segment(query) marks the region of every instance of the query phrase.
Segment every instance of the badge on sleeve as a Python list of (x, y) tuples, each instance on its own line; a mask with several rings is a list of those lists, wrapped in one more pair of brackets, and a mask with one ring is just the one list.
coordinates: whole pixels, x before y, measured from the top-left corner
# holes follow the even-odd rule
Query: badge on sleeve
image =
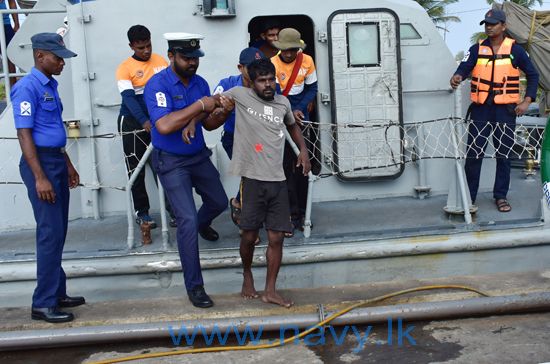
[(157, 106), (160, 107), (167, 107), (166, 97), (164, 93), (162, 92), (157, 92), (156, 94)]
[(464, 57), (461, 62), (465, 62), (469, 59), (470, 53), (470, 51), (467, 51), (464, 56)]
[(22, 101), (20, 104), (20, 115), (23, 116), (31, 116), (32, 112), (31, 111), (31, 106), (30, 102), (26, 101)]
[(223, 93), (224, 89), (223, 86), (219, 85), (218, 85), (215, 90), (214, 89), (213, 95), (215, 95)]

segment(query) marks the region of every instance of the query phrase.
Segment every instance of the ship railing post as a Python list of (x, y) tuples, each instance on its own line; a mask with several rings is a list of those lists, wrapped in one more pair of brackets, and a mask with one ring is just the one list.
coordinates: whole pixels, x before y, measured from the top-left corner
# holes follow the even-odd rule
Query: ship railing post
[(454, 114), (454, 118), (451, 118), (451, 135), (454, 151), (456, 174), (458, 182), (464, 215), (465, 222), (469, 225), (472, 224), (472, 217), (470, 212), (471, 202), (469, 195), (469, 192), (465, 176), (464, 168), (460, 156), (460, 147), (458, 142), (458, 138), (460, 125), (459, 123), (461, 114), (461, 93), (460, 89), (456, 89), (454, 95), (454, 101), (455, 107)]
[(550, 117), (549, 115), (547, 122), (544, 133), (540, 156), (540, 171), (543, 193), (541, 201), (541, 206), (542, 218), (544, 222), (544, 225), (549, 226), (550, 224)]
[[(313, 184), (316, 178), (311, 171), (308, 174), (308, 192), (306, 202), (306, 210), (304, 218), (304, 237), (309, 238), (311, 234), (311, 229), (312, 225), (311, 218), (312, 198), (313, 190)], [(289, 144), (293, 150), (296, 155), (298, 156), (300, 152), (287, 130), (285, 128), (284, 132), (286, 140)]]
[[(80, 33), (82, 46), (84, 54), (78, 58), (82, 60), (85, 70), (85, 78), (86, 86), (85, 90), (86, 96), (85, 100), (87, 108), (87, 114), (89, 124), (90, 150), (89, 154), (92, 168), (91, 174), (93, 187), (92, 192), (92, 206), (94, 219), (100, 219), (99, 197), (100, 183), (98, 173), (97, 152), (95, 142), (95, 128), (97, 124), (94, 119), (94, 112), (93, 108), (90, 71), (89, 62), (89, 54), (87, 44), (86, 21), (85, 22), (84, 3), (81, 0), (80, 5), (82, 32)], [(76, 43), (77, 43), (77, 39), (71, 38)], [(78, 108), (75, 108), (75, 112), (78, 112)]]
[[(417, 199), (423, 199), (429, 195), (431, 188), (427, 182), (427, 166), (426, 161), (422, 158), (421, 154), (420, 157), (417, 161), (418, 169), (418, 186), (415, 186), (414, 188), (417, 194)], [(425, 149), (425, 142), (424, 124), (421, 123), (416, 124), (417, 142), (418, 148), (420, 155)]]
[(311, 235), (312, 222), (311, 221), (312, 198), (313, 190), (313, 185), (316, 178), (311, 171), (308, 174), (308, 190), (306, 204), (306, 208), (304, 222), (304, 237), (308, 239)]
[[(5, 31), (4, 27), (0, 27), (0, 50), (2, 58), (2, 62), (3, 70), (2, 77), (4, 78), (4, 82), (6, 97), (6, 102), (9, 104), (11, 100), (10, 93), (11, 92), (8, 62), (7, 51), (7, 46), (5, 36)], [(0, 16), (3, 17), (4, 13), (3, 11), (0, 11)]]
[[(128, 181), (126, 186), (127, 202), (127, 214), (128, 226), (127, 243), (128, 249), (132, 249), (135, 247), (134, 240), (135, 235), (134, 224), (134, 211), (132, 195), (132, 187), (140, 172), (144, 167), (148, 160), (154, 148), (150, 142), (143, 156), (139, 162), (137, 166), (132, 173)], [(166, 226), (166, 218), (164, 217), (162, 223), (163, 233)], [(163, 198), (161, 198), (161, 209), (164, 202)], [(159, 183), (159, 190), (163, 188), (161, 186)]]
[(159, 198), (160, 208), (161, 223), (162, 235), (163, 250), (166, 251), (170, 249), (169, 232), (168, 225), (166, 215), (166, 210), (165, 195), (163, 186), (158, 175), (157, 176), (157, 182)]

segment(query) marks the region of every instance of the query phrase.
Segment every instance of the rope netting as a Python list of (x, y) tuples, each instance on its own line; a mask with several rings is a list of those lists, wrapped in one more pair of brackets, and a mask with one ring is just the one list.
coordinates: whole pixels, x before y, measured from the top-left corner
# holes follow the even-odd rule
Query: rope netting
[[(314, 173), (321, 178), (338, 175), (352, 178), (388, 176), (398, 173), (406, 164), (428, 159), (502, 158), (517, 159), (538, 158), (542, 143), (543, 129), (531, 126), (516, 124), (476, 122), (459, 118), (443, 118), (439, 119), (407, 123), (403, 125), (397, 122), (382, 120), (369, 120), (369, 124), (358, 123), (334, 124), (309, 122), (302, 128), (310, 154)], [(148, 137), (145, 131), (136, 131), (135, 136), (134, 153), (125, 156), (122, 146), (122, 133), (112, 133), (68, 139), (66, 148), (81, 177), (81, 185), (90, 188), (106, 188), (124, 190), (127, 182), (127, 173), (126, 164), (130, 158), (139, 158), (147, 143), (142, 136)], [(0, 137), (0, 150), (3, 154), (3, 158), (0, 162), (0, 185), (21, 184), (18, 165), (21, 153), (16, 137)], [(95, 164), (91, 156), (92, 150), (90, 142), (94, 144), (95, 152)], [(96, 171), (98, 181), (94, 180)]]
[[(143, 131), (99, 134), (92, 137), (88, 136), (83, 136), (75, 138), (67, 138), (66, 151), (69, 155), (73, 164), (80, 175), (81, 186), (87, 188), (106, 188), (125, 191), (127, 181), (127, 163), (132, 158), (137, 160), (141, 157), (140, 150), (147, 148), (149, 137), (143, 138), (147, 132)], [(0, 163), (0, 185), (10, 185), (23, 184), (19, 172), (19, 164), (21, 153), (17, 137), (0, 137), (0, 150), (5, 157)], [(127, 134), (135, 134), (133, 152), (125, 155), (122, 145), (122, 137)], [(90, 157), (95, 149), (95, 158)], [(95, 178), (94, 173), (97, 173), (97, 181)]]
[(519, 124), (480, 122), (458, 118), (443, 118), (431, 120), (401, 124), (397, 122), (379, 121), (369, 120), (369, 124), (358, 124), (354, 123), (344, 124), (307, 123), (303, 130), (313, 164), (318, 165), (315, 174), (322, 178), (337, 175), (350, 178), (387, 176), (397, 173), (408, 163), (429, 159), (504, 158), (515, 160), (530, 158), (538, 158), (542, 143), (543, 129)]

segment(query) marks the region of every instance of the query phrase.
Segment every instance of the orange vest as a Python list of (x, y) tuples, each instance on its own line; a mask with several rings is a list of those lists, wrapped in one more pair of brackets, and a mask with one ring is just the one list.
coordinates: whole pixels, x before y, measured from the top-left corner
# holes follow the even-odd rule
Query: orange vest
[(472, 72), (471, 91), (471, 101), (478, 104), (484, 104), (488, 97), (491, 91), (494, 95), (494, 104), (512, 104), (520, 102), (519, 85), (520, 71), (512, 65), (511, 49), (515, 41), (510, 38), (505, 38), (498, 51), (497, 54), (493, 54), (492, 46), (486, 46), (479, 43), (479, 51), (476, 64)]

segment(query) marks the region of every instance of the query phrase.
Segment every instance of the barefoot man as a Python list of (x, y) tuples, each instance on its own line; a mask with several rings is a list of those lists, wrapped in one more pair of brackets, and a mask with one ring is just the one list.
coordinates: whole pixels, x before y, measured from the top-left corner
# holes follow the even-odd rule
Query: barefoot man
[[(221, 125), (220, 114), (228, 114), (236, 105), (236, 117), (233, 153), (231, 164), (232, 173), (241, 177), (241, 217), (240, 226), (243, 231), (240, 246), (240, 253), (243, 265), (244, 277), (241, 295), (247, 299), (260, 297), (255, 288), (251, 269), (256, 240), (260, 229), (264, 224), (268, 234), (266, 286), (261, 299), (267, 303), (272, 303), (287, 307), (292, 306), (293, 302), (280, 296), (276, 289), (276, 280), (281, 265), (284, 233), (291, 231), (288, 196), (282, 157), (285, 140), (284, 127), (301, 150), (296, 162), (306, 176), (309, 172), (311, 167), (307, 151), (301, 131), (295, 121), (289, 101), (286, 97), (276, 94), (275, 68), (268, 59), (259, 59), (248, 65), (248, 72), (251, 82), (251, 88), (235, 87), (219, 95), (214, 96), (219, 107), (213, 110), (205, 122), (206, 129), (214, 129)], [(209, 106), (215, 102), (211, 98), (204, 101)]]

